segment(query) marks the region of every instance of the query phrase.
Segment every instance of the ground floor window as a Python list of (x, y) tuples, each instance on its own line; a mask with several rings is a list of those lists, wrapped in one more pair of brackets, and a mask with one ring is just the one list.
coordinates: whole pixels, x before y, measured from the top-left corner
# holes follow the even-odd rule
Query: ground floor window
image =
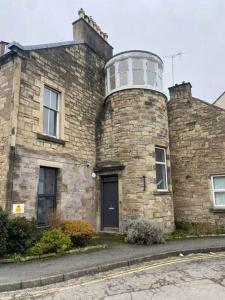
[(39, 226), (44, 226), (49, 225), (51, 217), (54, 212), (56, 208), (56, 203), (57, 181), (57, 175), (58, 169), (54, 168), (44, 167), (40, 167), (39, 178), (38, 192), (37, 211), (37, 221)]
[(157, 147), (155, 148), (156, 166), (156, 182), (157, 190), (160, 191), (166, 191), (168, 190), (167, 173), (166, 153), (166, 149), (164, 148)]
[(212, 179), (213, 195), (214, 207), (225, 207), (225, 175), (214, 175), (213, 177), (212, 175)]

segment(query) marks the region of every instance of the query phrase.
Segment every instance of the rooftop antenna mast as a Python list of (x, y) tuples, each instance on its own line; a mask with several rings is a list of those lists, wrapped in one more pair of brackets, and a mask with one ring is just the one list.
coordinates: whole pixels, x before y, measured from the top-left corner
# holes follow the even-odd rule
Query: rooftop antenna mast
[(184, 53), (180, 51), (177, 53), (166, 56), (165, 57), (165, 58), (169, 58), (171, 59), (172, 67), (172, 85), (174, 85), (174, 59), (179, 56), (180, 58)]

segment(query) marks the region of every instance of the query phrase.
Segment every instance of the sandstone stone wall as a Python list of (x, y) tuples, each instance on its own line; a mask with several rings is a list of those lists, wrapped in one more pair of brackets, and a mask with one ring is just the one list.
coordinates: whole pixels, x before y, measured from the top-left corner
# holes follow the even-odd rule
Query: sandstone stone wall
[(170, 88), (171, 99), (168, 104), (169, 129), (173, 191), (173, 195), (175, 215), (175, 221), (185, 223), (198, 223), (225, 224), (225, 211), (214, 211), (213, 206), (213, 199), (211, 179), (211, 175), (216, 174), (225, 174), (225, 110), (219, 108), (215, 106), (192, 97), (191, 92), (191, 86), (188, 82), (177, 86)]
[(14, 62), (12, 61), (7, 62), (1, 65), (0, 70), (0, 206), (4, 208), (9, 208), (10, 204), (9, 201), (10, 199), (10, 195), (7, 191), (11, 184), (9, 171), (10, 165), (10, 146), (11, 124), (11, 103), (13, 100), (13, 89), (14, 67)]
[[(170, 163), (169, 154), (168, 123), (166, 105), (166, 97), (160, 93), (153, 91), (141, 89), (130, 89), (116, 92), (108, 97), (105, 102), (98, 126), (97, 163), (102, 166), (114, 166), (117, 164), (124, 164), (126, 168), (119, 174), (119, 208), (120, 230), (123, 226), (123, 223), (126, 219), (143, 218), (156, 221), (164, 226), (166, 231), (171, 231), (174, 225), (173, 208), (171, 194), (172, 188), (170, 182)], [(165, 193), (157, 192), (156, 185), (155, 156), (155, 145), (167, 148), (168, 179), (169, 177), (169, 192)], [(143, 176), (145, 176), (146, 186), (146, 190), (144, 190), (144, 181)]]
[[(25, 203), (25, 215), (29, 217), (36, 216), (37, 202), (37, 191), (40, 165), (59, 168), (58, 197), (58, 210), (64, 218), (73, 218), (86, 219), (95, 225), (95, 206), (94, 181), (90, 175), (96, 162), (95, 131), (95, 125), (96, 117), (103, 103), (104, 91), (104, 75), (103, 71), (104, 61), (85, 45), (69, 46), (38, 50), (25, 53), (27, 57), (22, 63), (19, 110), (18, 108), (18, 121), (16, 131), (16, 141), (13, 180), (13, 202), (20, 203)], [(58, 139), (49, 139), (43, 136), (42, 128), (43, 118), (42, 110), (43, 102), (43, 91), (45, 85), (53, 88), (60, 92), (62, 104), (60, 115), (60, 135)]]

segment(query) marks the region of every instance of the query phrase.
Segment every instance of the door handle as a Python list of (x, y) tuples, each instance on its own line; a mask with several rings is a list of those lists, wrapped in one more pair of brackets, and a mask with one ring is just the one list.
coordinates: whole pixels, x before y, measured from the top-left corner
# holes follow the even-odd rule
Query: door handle
[(115, 210), (115, 208), (113, 207), (108, 207), (109, 210)]

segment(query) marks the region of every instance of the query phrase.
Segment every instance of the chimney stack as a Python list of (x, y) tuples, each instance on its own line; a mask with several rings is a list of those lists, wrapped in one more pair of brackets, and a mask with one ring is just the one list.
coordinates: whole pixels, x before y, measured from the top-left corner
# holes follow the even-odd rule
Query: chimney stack
[(192, 94), (191, 90), (192, 86), (191, 86), (190, 82), (187, 83), (183, 81), (181, 84), (174, 84), (176, 85), (169, 88), (170, 100), (177, 99), (184, 100), (188, 100), (192, 98)]
[(7, 51), (7, 46), (9, 43), (2, 41), (0, 41), (0, 56), (4, 55)]
[(91, 16), (87, 16), (82, 8), (78, 11), (79, 19), (74, 22), (73, 23), (73, 36), (74, 40), (81, 41), (83, 41), (101, 56), (102, 56), (107, 60), (112, 57), (112, 50), (113, 50), (112, 46), (108, 44), (107, 39), (108, 39), (108, 35), (101, 30), (101, 29), (96, 23)]

